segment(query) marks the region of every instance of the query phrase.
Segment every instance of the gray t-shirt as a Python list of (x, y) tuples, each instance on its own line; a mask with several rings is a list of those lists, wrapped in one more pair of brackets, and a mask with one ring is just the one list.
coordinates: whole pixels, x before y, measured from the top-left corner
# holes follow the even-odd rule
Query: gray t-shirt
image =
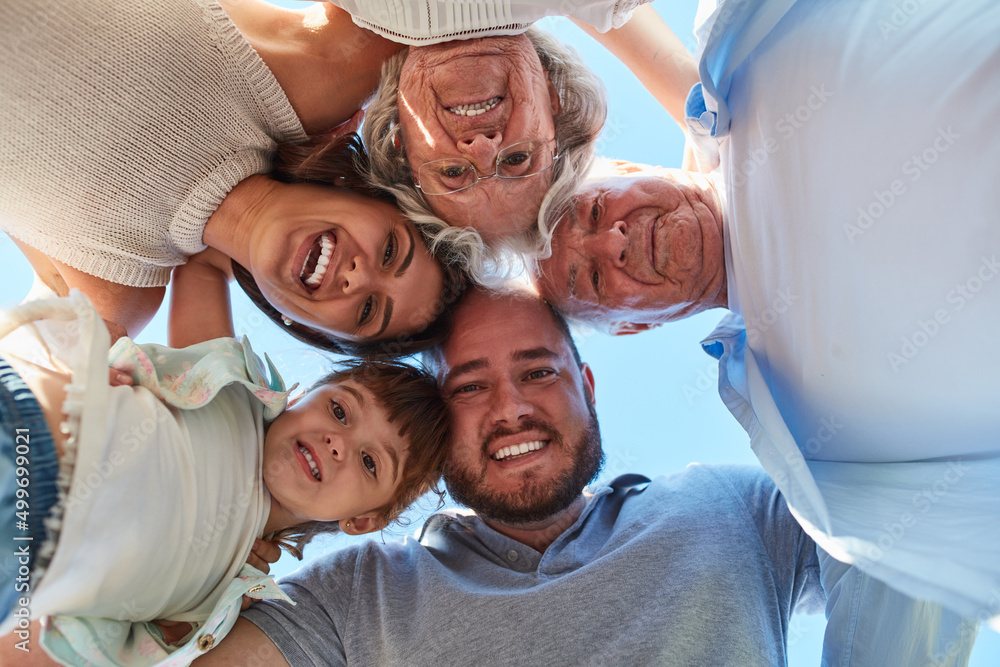
[(793, 610), (812, 612), (824, 607), (815, 545), (793, 519), (769, 477), (754, 467), (691, 465), (685, 472), (651, 481), (639, 475), (624, 475), (596, 491), (577, 521), (542, 554), (491, 529), (471, 513), (440, 512), (428, 519), (418, 539), (386, 544), (371, 542), (318, 559), (282, 581), (282, 588), (298, 605), (262, 602), (243, 614), (267, 634), (292, 665), (538, 665), (785, 665), (785, 633)]

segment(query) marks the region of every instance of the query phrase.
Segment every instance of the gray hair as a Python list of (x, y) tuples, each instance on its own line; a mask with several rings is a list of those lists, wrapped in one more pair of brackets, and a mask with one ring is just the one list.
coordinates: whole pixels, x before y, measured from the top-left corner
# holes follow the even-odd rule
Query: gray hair
[(406, 216), (412, 220), (424, 234), (431, 252), (444, 263), (457, 266), (480, 284), (493, 285), (550, 253), (551, 240), (555, 225), (565, 212), (573, 195), (593, 161), (596, 141), (605, 121), (607, 108), (604, 86), (575, 50), (534, 25), (525, 33), (532, 43), (560, 98), (561, 111), (554, 119), (556, 144), (560, 157), (553, 166), (551, 184), (540, 208), (537, 226), (518, 236), (487, 245), (475, 228), (453, 227), (435, 215), (421, 192), (415, 187), (404, 147), (395, 147), (396, 134), (399, 130), (398, 95), (399, 80), (408, 49), (397, 53), (383, 64), (380, 85), (367, 109), (362, 132), (370, 157), (371, 169), (369, 177), (372, 184), (391, 193)]

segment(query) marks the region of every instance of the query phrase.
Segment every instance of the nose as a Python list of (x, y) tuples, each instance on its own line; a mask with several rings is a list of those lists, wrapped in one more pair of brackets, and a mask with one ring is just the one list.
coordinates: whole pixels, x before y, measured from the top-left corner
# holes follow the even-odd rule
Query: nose
[(371, 272), (368, 267), (368, 263), (362, 254), (345, 259), (345, 264), (338, 278), (338, 282), (345, 294), (352, 294), (360, 291), (364, 291), (369, 288), (372, 278)]
[[(493, 131), (480, 132), (458, 142), (458, 149), (475, 163), (478, 169), (485, 174), (489, 174), (492, 170), (496, 155), (502, 142), (502, 133), (498, 130)], [(489, 167), (480, 170), (481, 165)]]
[(325, 447), (335, 461), (343, 461), (348, 455), (347, 448), (347, 444), (343, 439), (330, 434), (324, 435), (324, 443)]
[(509, 426), (514, 426), (522, 419), (534, 415), (534, 408), (530, 401), (526, 398), (517, 384), (511, 381), (499, 383), (494, 393), (491, 408), (492, 417), (495, 424), (505, 423)]
[(585, 255), (597, 259), (603, 259), (609, 261), (614, 267), (624, 267), (626, 260), (627, 251), (629, 244), (627, 223), (620, 220), (613, 223), (608, 229), (594, 233), (585, 240)]

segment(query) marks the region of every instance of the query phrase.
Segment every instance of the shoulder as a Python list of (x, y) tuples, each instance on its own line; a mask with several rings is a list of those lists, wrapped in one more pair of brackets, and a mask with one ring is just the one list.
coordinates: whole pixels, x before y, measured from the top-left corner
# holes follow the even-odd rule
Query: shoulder
[(650, 479), (641, 475), (633, 474), (622, 475), (609, 484), (612, 495), (645, 495), (651, 498), (673, 495), (683, 495), (695, 501), (706, 500), (717, 500), (720, 496), (735, 499), (748, 499), (776, 494), (777, 489), (761, 467), (749, 465), (709, 465), (693, 463), (688, 465), (683, 471)]
[(713, 465), (691, 464), (682, 471), (650, 480), (638, 475), (625, 475), (612, 481), (608, 490), (598, 492), (601, 512), (617, 512), (649, 525), (657, 523), (675, 523), (689, 521), (730, 531), (749, 531), (747, 536), (778, 530), (785, 532), (800, 532), (776, 486), (761, 468), (749, 465)]

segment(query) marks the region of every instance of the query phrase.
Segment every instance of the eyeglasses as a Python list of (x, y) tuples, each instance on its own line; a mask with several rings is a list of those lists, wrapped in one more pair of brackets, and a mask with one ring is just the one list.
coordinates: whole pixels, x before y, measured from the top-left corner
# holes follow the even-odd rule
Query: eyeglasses
[(507, 146), (498, 152), (493, 174), (480, 176), (472, 162), (463, 158), (449, 158), (431, 161), (423, 164), (418, 170), (418, 182), (414, 184), (427, 195), (443, 195), (452, 194), (473, 187), (481, 180), (497, 177), (504, 179), (517, 179), (530, 177), (544, 172), (550, 169), (559, 155), (553, 153), (548, 140), (535, 139)]

